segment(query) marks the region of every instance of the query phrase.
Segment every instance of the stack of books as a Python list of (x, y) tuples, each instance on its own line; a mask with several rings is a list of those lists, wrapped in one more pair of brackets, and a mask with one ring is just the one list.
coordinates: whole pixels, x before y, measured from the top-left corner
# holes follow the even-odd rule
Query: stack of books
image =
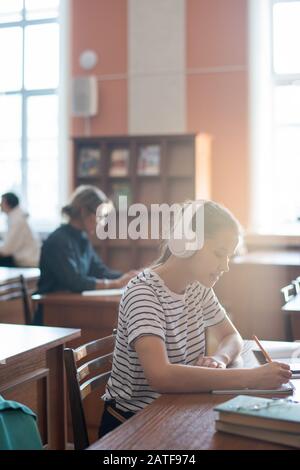
[(119, 204), (119, 200), (120, 196), (126, 197), (128, 208), (132, 203), (132, 194), (130, 186), (130, 184), (125, 182), (123, 183), (116, 183), (112, 184), (112, 191), (111, 198), (117, 210), (119, 210), (120, 209)]
[(272, 399), (240, 395), (214, 408), (218, 413), (216, 421), (216, 430), (228, 433), (276, 443), (293, 447), (300, 448), (300, 403), (296, 402), (289, 398), (281, 399)]

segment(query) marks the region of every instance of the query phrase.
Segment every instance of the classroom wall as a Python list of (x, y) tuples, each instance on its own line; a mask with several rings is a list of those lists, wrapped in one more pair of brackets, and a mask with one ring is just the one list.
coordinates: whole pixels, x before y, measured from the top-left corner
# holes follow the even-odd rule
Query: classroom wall
[[(127, 67), (127, 0), (71, 0), (71, 68), (71, 76), (83, 76), (91, 74), (80, 67), (79, 60), (80, 53), (87, 49), (94, 50), (98, 55), (98, 62), (92, 73), (98, 77), (99, 93), (99, 114), (90, 119), (91, 135), (103, 135), (126, 134), (128, 130)], [(85, 123), (83, 118), (72, 118), (72, 136), (80, 136), (85, 135)]]
[(248, 191), (249, 181), (247, 128), (248, 124), (248, 114), (247, 51), (247, 0), (187, 0), (186, 26), (187, 42), (187, 131), (204, 129), (213, 136), (212, 147), (213, 156), (212, 163), (212, 184), (213, 198), (229, 207), (244, 224), (248, 221), (249, 201)]
[[(79, 68), (79, 53), (86, 49), (93, 49), (98, 53), (99, 61), (93, 72), (98, 77), (99, 91), (99, 114), (90, 120), (90, 135), (114, 135), (128, 133), (134, 134), (138, 133), (207, 132), (212, 134), (212, 197), (226, 205), (233, 211), (243, 224), (247, 224), (249, 212), (248, 112), (247, 51), (247, 0), (150, 0), (72, 0), (71, 38), (72, 50), (72, 76), (88, 74)], [(84, 136), (87, 128), (82, 118), (72, 118), (72, 136)]]

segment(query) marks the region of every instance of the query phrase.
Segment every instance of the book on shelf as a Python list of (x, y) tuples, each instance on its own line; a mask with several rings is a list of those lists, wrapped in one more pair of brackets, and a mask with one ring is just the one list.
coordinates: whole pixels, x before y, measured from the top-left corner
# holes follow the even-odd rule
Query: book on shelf
[(160, 174), (160, 145), (148, 145), (140, 147), (137, 165), (137, 175), (155, 176)]
[(100, 168), (101, 150), (98, 148), (89, 147), (85, 147), (80, 149), (78, 158), (77, 167), (77, 175), (80, 177), (92, 177), (100, 175)]
[(110, 161), (109, 176), (114, 177), (124, 177), (128, 176), (129, 168), (129, 149), (123, 148), (113, 149), (110, 155)]
[(214, 408), (218, 413), (216, 421), (216, 429), (221, 431), (276, 443), (288, 445), (300, 448), (300, 403), (289, 399), (270, 399), (250, 396), (240, 395)]
[(132, 203), (132, 192), (130, 186), (130, 184), (126, 182), (119, 182), (117, 183), (113, 183), (112, 186), (112, 191), (111, 198), (117, 210), (119, 210), (119, 197), (122, 196), (127, 198), (127, 206), (129, 207)]

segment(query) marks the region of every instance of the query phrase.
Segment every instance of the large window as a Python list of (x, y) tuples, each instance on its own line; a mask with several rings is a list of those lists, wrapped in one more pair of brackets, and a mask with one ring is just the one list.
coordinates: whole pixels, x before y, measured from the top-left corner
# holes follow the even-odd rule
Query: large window
[(250, 0), (250, 36), (251, 105), (252, 154), (253, 162), (252, 182), (253, 222), (255, 228), (262, 231), (292, 234), (300, 232), (300, 80), (300, 0)]
[(1, 64), (0, 89), (0, 192), (13, 191), (20, 195), (24, 205), (28, 210), (35, 227), (41, 230), (50, 228), (57, 223), (61, 192), (59, 187), (60, 161), (59, 161), (61, 134), (59, 115), (61, 111), (61, 102), (59, 93), (61, 72), (60, 67), (60, 19), (61, 5), (59, 0), (0, 0), (0, 60)]

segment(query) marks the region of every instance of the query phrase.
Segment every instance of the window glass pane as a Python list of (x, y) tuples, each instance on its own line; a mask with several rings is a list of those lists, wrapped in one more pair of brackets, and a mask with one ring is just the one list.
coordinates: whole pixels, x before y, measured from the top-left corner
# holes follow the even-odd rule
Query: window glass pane
[(58, 24), (45, 24), (39, 25), (29, 26), (25, 28), (25, 89), (55, 88), (58, 86), (59, 74), (59, 29)]
[[(20, 160), (16, 160), (4, 157), (0, 150), (1, 159), (0, 160), (0, 182), (1, 194), (11, 191), (15, 193), (20, 196), (21, 194), (21, 167)], [(5, 231), (7, 228), (7, 219), (5, 215), (0, 211), (0, 231)], [(1, 149), (1, 143), (0, 146)]]
[(34, 19), (49, 18), (58, 16), (59, 0), (25, 0), (26, 19)]
[(21, 141), (9, 140), (0, 140), (0, 159), (2, 158), (10, 160), (19, 161), (21, 158)]
[(274, 5), (273, 12), (273, 31), (274, 39), (273, 43), (274, 51), (273, 53), (274, 67), (275, 72), (279, 74), (287, 74), (300, 73), (300, 56), (299, 52), (300, 36), (300, 2), (285, 2)]
[(33, 160), (37, 159), (58, 158), (58, 144), (57, 140), (45, 140), (42, 139), (38, 140), (28, 140), (27, 154), (28, 158)]
[(59, 221), (58, 177), (58, 95), (30, 96), (27, 101), (27, 155), (28, 159), (27, 166), (27, 194), (28, 206), (33, 222), (41, 228), (50, 229)]
[(22, 85), (22, 28), (18, 27), (13, 27), (9, 28), (0, 28), (0, 61), (1, 65), (0, 82), (0, 91), (15, 91), (20, 89)]
[[(9, 191), (15, 192), (19, 195), (21, 195), (21, 119), (21, 95), (11, 95), (9, 96), (0, 96), (0, 181), (0, 185), (1, 193)], [(0, 217), (0, 230), (5, 230), (6, 226), (6, 219), (2, 217), (2, 220)]]
[(19, 196), (21, 193), (21, 168), (20, 161), (12, 160), (5, 158), (0, 160), (0, 186), (2, 194), (9, 191), (16, 192)]
[(278, 124), (300, 124), (300, 86), (276, 86), (275, 89), (275, 110), (275, 119)]
[(300, 196), (299, 185), (300, 163), (300, 127), (287, 127), (277, 128), (274, 139), (275, 165), (274, 198), (276, 202), (276, 208), (278, 220), (285, 222), (295, 222), (300, 215)]
[(0, 98), (0, 141), (19, 141), (21, 137), (21, 95), (2, 95)]
[(58, 184), (58, 163), (57, 159), (51, 158), (52, 159), (29, 160), (28, 163), (27, 192), (29, 212), (33, 221), (45, 227), (51, 225), (53, 228), (53, 222), (57, 223), (59, 217)]
[(27, 136), (29, 140), (39, 140), (52, 139), (58, 136), (58, 99), (57, 95), (45, 95), (43, 96), (36, 96), (28, 98), (27, 103), (27, 127), (28, 131)]
[(22, 19), (23, 0), (0, 0), (0, 23), (18, 21)]

